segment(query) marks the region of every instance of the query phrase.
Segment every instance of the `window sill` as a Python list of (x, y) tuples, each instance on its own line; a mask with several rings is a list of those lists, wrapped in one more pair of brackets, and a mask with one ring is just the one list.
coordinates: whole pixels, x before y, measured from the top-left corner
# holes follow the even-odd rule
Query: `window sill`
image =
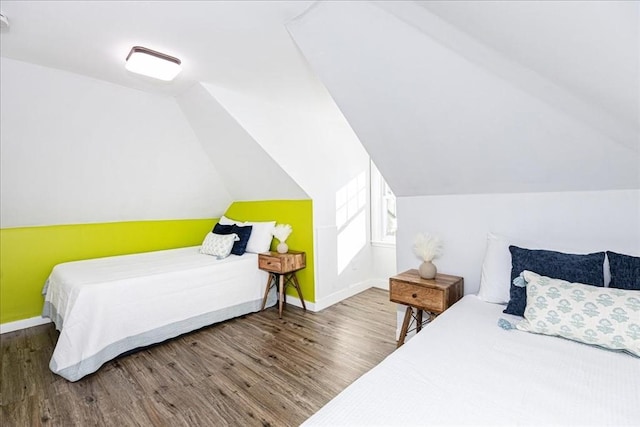
[(376, 247), (391, 248), (395, 248), (396, 246), (396, 244), (395, 243), (379, 241), (371, 241), (371, 246)]

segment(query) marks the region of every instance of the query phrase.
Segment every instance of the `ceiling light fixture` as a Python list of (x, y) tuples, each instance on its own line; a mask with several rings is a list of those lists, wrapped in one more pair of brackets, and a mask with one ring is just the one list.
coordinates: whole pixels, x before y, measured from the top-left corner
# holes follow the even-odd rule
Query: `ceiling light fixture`
[(181, 62), (178, 58), (140, 46), (134, 46), (129, 53), (126, 59), (126, 69), (132, 72), (154, 78), (166, 81), (170, 81), (174, 79), (181, 70)]

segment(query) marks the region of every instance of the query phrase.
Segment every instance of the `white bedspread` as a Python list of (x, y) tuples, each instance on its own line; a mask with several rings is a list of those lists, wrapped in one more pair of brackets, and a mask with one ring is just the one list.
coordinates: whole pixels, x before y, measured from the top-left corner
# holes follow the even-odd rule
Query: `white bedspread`
[(640, 359), (627, 354), (614, 352), (577, 343), (560, 338), (533, 334), (515, 330), (504, 330), (497, 326), (498, 318), (519, 319), (502, 313), (503, 306), (484, 302), (469, 294), (376, 367), (355, 382), (302, 425), (309, 426), (324, 425), (328, 426), (453, 425), (640, 425)]
[[(61, 332), (50, 363), (51, 370), (68, 379), (74, 381), (98, 369), (103, 363), (129, 350), (163, 341), (189, 331), (223, 320), (259, 310), (268, 274), (258, 269), (257, 254), (246, 253), (242, 256), (231, 255), (223, 260), (199, 253), (199, 246), (185, 248), (65, 263), (55, 266), (47, 282), (44, 315), (53, 319), (57, 327)], [(268, 305), (275, 303), (275, 295), (271, 294)]]

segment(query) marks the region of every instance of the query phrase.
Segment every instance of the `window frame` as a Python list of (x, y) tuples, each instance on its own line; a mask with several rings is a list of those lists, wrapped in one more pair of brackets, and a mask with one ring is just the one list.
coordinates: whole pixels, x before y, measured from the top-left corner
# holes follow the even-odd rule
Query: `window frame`
[[(395, 247), (396, 243), (397, 219), (397, 212), (396, 197), (373, 162), (374, 161), (370, 161), (370, 205), (371, 227), (371, 244), (375, 246)], [(388, 232), (388, 225), (387, 216), (391, 214), (387, 204), (391, 198), (393, 205), (393, 217), (396, 222), (396, 229), (391, 233)]]

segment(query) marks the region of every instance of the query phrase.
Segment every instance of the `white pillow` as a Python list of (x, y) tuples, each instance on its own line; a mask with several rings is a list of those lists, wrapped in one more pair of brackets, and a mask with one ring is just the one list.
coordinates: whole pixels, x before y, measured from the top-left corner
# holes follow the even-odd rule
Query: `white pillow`
[(615, 350), (623, 350), (640, 357), (640, 291), (600, 287), (554, 279), (525, 270), (522, 275), (526, 283), (527, 303), (524, 315), (525, 319), (516, 325), (519, 330), (547, 335), (560, 336), (571, 340)]
[(220, 259), (225, 258), (229, 256), (233, 247), (234, 242), (240, 240), (237, 234), (220, 235), (209, 232), (203, 242), (200, 251), (201, 253), (218, 257)]
[(269, 251), (273, 236), (272, 234), (276, 223), (276, 221), (259, 222), (252, 222), (248, 221), (241, 225), (245, 226), (250, 225), (252, 226), (251, 234), (245, 251), (255, 253), (263, 253)]
[(512, 262), (511, 255), (508, 248), (510, 244), (509, 240), (504, 237), (492, 233), (488, 233), (487, 238), (487, 245), (482, 267), (480, 286), (478, 294), (479, 298), (487, 302), (505, 304), (509, 302), (510, 296), (510, 289)]
[(243, 223), (229, 218), (223, 215), (219, 220), (218, 223), (222, 225), (236, 225), (241, 226), (244, 224)]

